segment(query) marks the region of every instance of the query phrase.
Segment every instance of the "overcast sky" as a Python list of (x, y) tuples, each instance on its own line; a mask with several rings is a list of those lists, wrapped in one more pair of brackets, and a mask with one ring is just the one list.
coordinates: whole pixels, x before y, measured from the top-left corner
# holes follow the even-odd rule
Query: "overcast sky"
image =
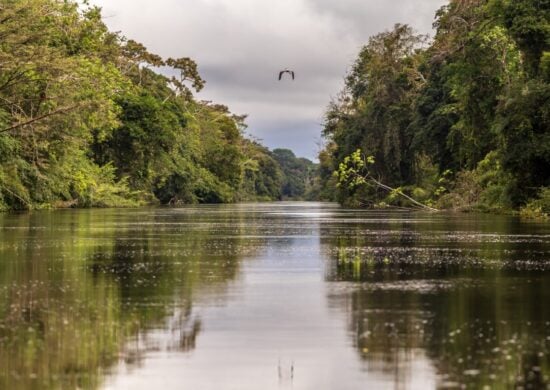
[[(249, 114), (247, 132), (271, 148), (283, 147), (293, 149), (297, 155), (315, 159), (319, 149), (324, 112), (329, 102), (342, 88), (344, 76), (361, 48), (371, 35), (390, 29), (396, 23), (408, 23), (422, 33), (430, 33), (435, 12), (447, 0), (192, 0), (91, 0), (102, 8), (106, 23), (110, 28), (142, 43), (151, 51), (165, 57), (190, 57), (198, 63), (200, 75), (206, 80), (206, 86), (197, 98), (227, 105), (234, 114)], [(295, 82), (287, 78), (277, 81), (278, 71), (287, 67), (297, 72)]]

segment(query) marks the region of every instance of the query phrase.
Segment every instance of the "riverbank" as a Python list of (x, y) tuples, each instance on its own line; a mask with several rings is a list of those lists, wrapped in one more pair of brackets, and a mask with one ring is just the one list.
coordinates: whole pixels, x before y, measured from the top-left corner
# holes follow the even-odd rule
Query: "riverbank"
[[(492, 2), (451, 0), (435, 13), (435, 32), (433, 40), (417, 33), (413, 26), (398, 24), (369, 38), (359, 52), (347, 75), (341, 93), (329, 105), (323, 131), (325, 146), (320, 155), (322, 194), (341, 203), (353, 205), (385, 203), (400, 206), (398, 194), (402, 192), (425, 204), (441, 209), (516, 210), (526, 216), (547, 216), (550, 212), (550, 31), (548, 27), (550, 12), (548, 5), (539, 7), (532, 0), (499, 1)], [(352, 181), (354, 175), (347, 175), (350, 168), (372, 180)], [(382, 191), (371, 183), (373, 179), (396, 191)]]
[(246, 115), (233, 113), (226, 105), (197, 99), (194, 95), (204, 87), (198, 64), (188, 57), (164, 58), (150, 51), (142, 44), (106, 27), (99, 8), (76, 1), (31, 0), (8, 2), (0, 7), (1, 64), (0, 77), (0, 210), (23, 210), (56, 207), (133, 207), (146, 204), (228, 203), (248, 199), (276, 200), (284, 196), (303, 196), (312, 189), (316, 164), (285, 149), (269, 150), (258, 141), (245, 137)]

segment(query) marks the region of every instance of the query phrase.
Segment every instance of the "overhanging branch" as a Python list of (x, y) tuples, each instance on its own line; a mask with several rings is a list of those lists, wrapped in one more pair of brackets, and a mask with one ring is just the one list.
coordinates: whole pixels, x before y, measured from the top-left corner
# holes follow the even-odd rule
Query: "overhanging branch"
[(63, 107), (58, 109), (42, 115), (31, 119), (27, 121), (18, 123), (7, 128), (0, 130), (0, 133), (8, 132), (15, 129), (26, 126), (46, 118), (52, 116), (71, 111), (79, 107), (80, 105), (76, 104), (68, 107)]

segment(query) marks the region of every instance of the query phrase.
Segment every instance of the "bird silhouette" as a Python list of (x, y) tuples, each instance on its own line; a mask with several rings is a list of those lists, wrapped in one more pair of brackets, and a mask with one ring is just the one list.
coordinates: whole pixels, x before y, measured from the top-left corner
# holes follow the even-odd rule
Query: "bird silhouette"
[(290, 75), (291, 75), (293, 81), (295, 78), (295, 72), (292, 70), (287, 69), (289, 68), (285, 68), (285, 69), (279, 72), (279, 82), (282, 78), (283, 74), (288, 73)]

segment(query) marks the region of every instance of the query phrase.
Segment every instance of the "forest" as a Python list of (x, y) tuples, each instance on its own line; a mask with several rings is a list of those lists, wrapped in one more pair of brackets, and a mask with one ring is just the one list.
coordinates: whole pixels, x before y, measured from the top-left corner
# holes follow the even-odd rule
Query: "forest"
[[(550, 0), (439, 0), (431, 36), (419, 34), (412, 25), (393, 23), (403, 14), (422, 25), (428, 0), (363, 1), (359, 0), (0, 0), (0, 390), (100, 390), (201, 389), (280, 390), (387, 389), (550, 389), (550, 71)], [(317, 163), (297, 156), (291, 149), (268, 147), (252, 135), (260, 133), (306, 151), (323, 132)], [(223, 102), (201, 100), (208, 82), (225, 91)], [(144, 44), (111, 29), (107, 24), (145, 33)], [(245, 102), (251, 118), (230, 109)], [(376, 24), (390, 28), (369, 38)], [(170, 54), (177, 45), (189, 52)], [(247, 129), (255, 121), (266, 128)], [(105, 14), (92, 3), (105, 4)]]
[[(434, 24), (435, 34), (433, 39), (417, 34), (411, 26), (401, 24), (368, 39), (346, 77), (344, 88), (327, 109), (323, 133), (326, 143), (320, 155), (321, 197), (352, 206), (378, 207), (411, 206), (404, 194), (432, 208), (497, 212), (516, 210), (527, 216), (548, 216), (550, 207), (550, 0), (453, 0), (437, 11)], [(383, 183), (386, 189), (375, 183)]]
[(143, 45), (105, 27), (100, 8), (71, 1), (41, 0), (3, 0), (0, 10), (0, 211), (66, 207), (123, 207), (154, 204), (218, 203), (285, 199), (328, 200), (355, 207), (411, 207), (410, 198), (429, 208), (499, 212), (518, 210), (525, 216), (549, 216), (550, 206), (550, 0), (453, 0), (435, 13), (434, 38), (417, 34), (411, 26), (401, 24), (368, 39), (346, 77), (344, 88), (327, 108), (323, 132), (325, 145), (319, 156), (320, 165), (297, 157), (288, 149), (271, 150), (245, 136), (246, 116), (233, 114), (226, 105), (198, 100), (194, 95), (205, 86), (197, 64), (191, 58), (161, 58)]
[(306, 177), (315, 165), (282, 150), (276, 155), (258, 142), (245, 138), (246, 116), (232, 114), (225, 105), (197, 100), (193, 95), (205, 86), (194, 61), (186, 57), (165, 59), (149, 51), (140, 43), (108, 30), (97, 7), (70, 1), (44, 0), (3, 0), (0, 5), (0, 210), (18, 210), (65, 207), (123, 207), (150, 204), (214, 203), (258, 200), (276, 200), (291, 196), (297, 199), (306, 195)]

